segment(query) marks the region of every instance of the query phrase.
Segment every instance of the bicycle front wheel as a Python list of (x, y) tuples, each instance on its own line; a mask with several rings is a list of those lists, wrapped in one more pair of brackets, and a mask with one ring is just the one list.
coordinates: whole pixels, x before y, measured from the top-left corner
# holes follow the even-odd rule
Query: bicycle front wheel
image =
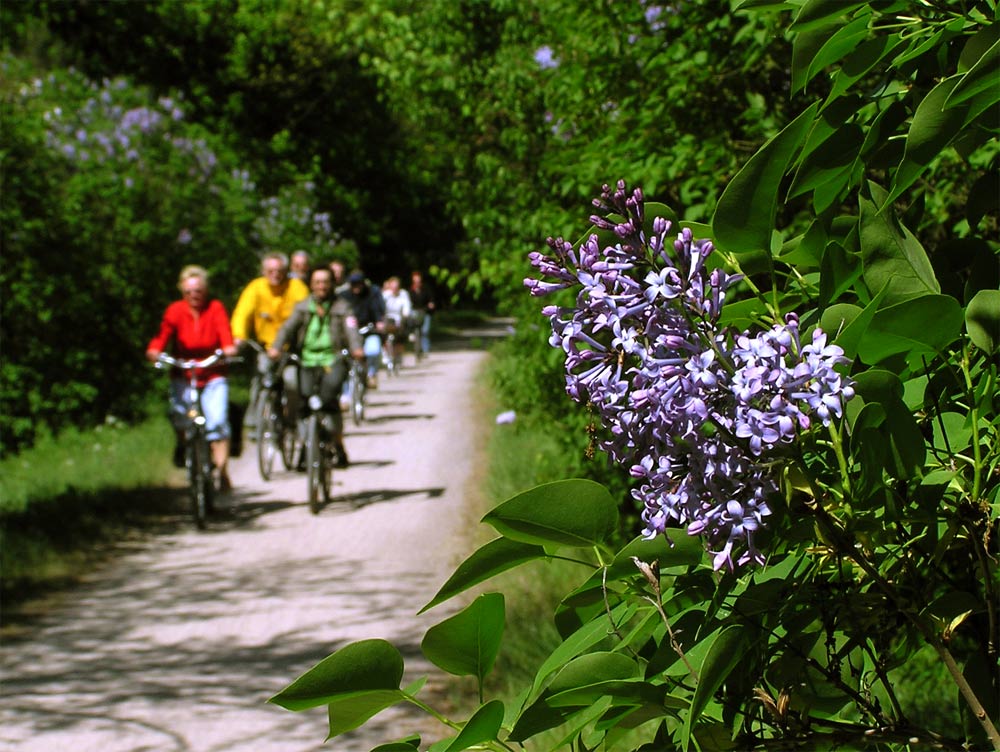
[(188, 451), (187, 464), (189, 476), (192, 508), (192, 513), (196, 526), (200, 529), (204, 529), (208, 513), (212, 503), (212, 481), (211, 470), (212, 462), (208, 444), (203, 434), (199, 433), (188, 442)]
[(280, 453), (283, 445), (282, 426), (275, 410), (274, 401), (270, 393), (263, 400), (257, 433), (257, 452), (259, 472), (263, 480), (270, 481), (276, 456)]
[(360, 426), (364, 418), (364, 391), (366, 387), (364, 374), (359, 373), (358, 368), (352, 368), (350, 375), (351, 411), (352, 417), (356, 426)]
[(320, 509), (321, 479), (321, 471), (322, 453), (320, 449), (319, 424), (319, 416), (314, 412), (309, 418), (306, 439), (307, 454), (306, 458), (307, 466), (307, 494), (310, 511), (314, 514), (318, 513)]

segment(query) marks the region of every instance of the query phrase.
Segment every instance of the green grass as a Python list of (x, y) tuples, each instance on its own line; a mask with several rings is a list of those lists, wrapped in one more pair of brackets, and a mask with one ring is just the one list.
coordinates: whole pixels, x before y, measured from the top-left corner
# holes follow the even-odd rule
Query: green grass
[(173, 433), (165, 417), (160, 416), (134, 426), (108, 424), (89, 431), (68, 431), (55, 437), (43, 437), (34, 447), (20, 454), (0, 460), (0, 570), (5, 603), (30, 597), (78, 576), (100, 552), (100, 544), (121, 538), (144, 516), (164, 511), (176, 504), (177, 493), (172, 488), (180, 474), (172, 465)]

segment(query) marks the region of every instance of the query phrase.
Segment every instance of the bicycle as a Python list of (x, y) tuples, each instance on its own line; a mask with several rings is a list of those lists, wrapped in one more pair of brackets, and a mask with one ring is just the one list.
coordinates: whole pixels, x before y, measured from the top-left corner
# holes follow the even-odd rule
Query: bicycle
[(419, 363), (425, 355), (423, 345), (422, 331), (426, 314), (424, 310), (415, 310), (412, 315), (409, 326), (410, 332), (408, 338), (413, 346), (415, 361)]
[[(285, 361), (283, 360), (253, 377), (259, 379), (258, 396), (259, 409), (257, 419), (256, 435), (258, 470), (263, 480), (270, 481), (275, 460), (280, 454), (285, 470), (293, 470), (297, 446), (297, 433), (288, 414), (288, 398), (283, 388), (282, 373)], [(266, 352), (258, 343), (250, 341), (252, 347), (262, 353)]]
[(400, 348), (396, 344), (396, 339), (397, 333), (402, 334), (402, 327), (393, 317), (387, 316), (385, 321), (386, 326), (383, 349), (383, 363), (388, 374), (393, 377), (398, 375), (402, 365)]
[[(197, 528), (205, 529), (207, 515), (213, 511), (213, 499), (214, 495), (213, 474), (214, 466), (209, 442), (207, 438), (206, 422), (201, 403), (202, 389), (197, 386), (197, 369), (205, 369), (226, 358), (220, 349), (211, 355), (201, 361), (176, 359), (161, 352), (154, 366), (158, 368), (169, 366), (178, 368), (188, 376), (189, 385), (187, 394), (189, 406), (185, 414), (186, 422), (184, 429), (185, 443), (185, 466), (187, 470), (192, 504), (192, 512)], [(239, 359), (225, 359), (230, 362)]]
[(310, 511), (317, 515), (321, 508), (320, 499), (327, 504), (332, 497), (333, 471), (335, 460), (335, 449), (333, 427), (325, 418), (332, 422), (333, 417), (329, 410), (324, 410), (321, 397), (317, 394), (312, 394), (305, 402), (308, 409), (306, 418), (306, 456), (307, 494)]
[[(355, 360), (348, 349), (343, 349), (342, 354), (350, 365), (347, 380), (347, 387), (350, 398), (350, 412), (355, 425), (359, 427), (364, 419), (365, 407), (365, 401), (367, 390), (367, 382), (366, 365), (364, 360)], [(370, 324), (359, 329), (359, 335), (363, 338), (374, 331), (374, 326)]]

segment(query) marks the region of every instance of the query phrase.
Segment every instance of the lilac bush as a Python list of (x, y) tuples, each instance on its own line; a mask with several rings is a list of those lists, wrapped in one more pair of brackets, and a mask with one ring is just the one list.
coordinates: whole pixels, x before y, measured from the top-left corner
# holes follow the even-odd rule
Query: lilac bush
[(817, 327), (803, 345), (798, 318), (793, 312), (764, 332), (735, 331), (719, 324), (727, 293), (743, 276), (705, 265), (714, 250), (712, 241), (695, 239), (690, 228), (683, 228), (671, 238), (672, 222), (658, 216), (647, 226), (642, 191), (619, 182), (613, 189), (605, 184), (591, 221), (598, 230), (612, 234), (615, 241), (602, 247), (598, 234), (591, 234), (578, 248), (561, 238), (547, 240), (551, 253), (531, 253), (530, 260), (541, 276), (524, 280), (532, 295), (543, 296), (562, 290), (576, 290), (574, 306), (547, 305), (543, 310), (551, 325), (550, 344), (566, 353), (566, 391), (576, 401), (594, 406), (609, 434), (599, 444), (614, 461), (628, 467), (637, 484), (632, 496), (643, 506), (644, 536), (669, 535), (670, 528), (685, 527), (688, 534), (703, 536), (714, 557), (715, 569), (765, 561), (754, 539), (771, 512), (767, 499), (778, 490), (779, 460), (803, 432), (842, 416), (844, 403), (854, 395), (852, 382), (835, 368), (848, 362), (841, 348), (827, 344), (827, 335)]

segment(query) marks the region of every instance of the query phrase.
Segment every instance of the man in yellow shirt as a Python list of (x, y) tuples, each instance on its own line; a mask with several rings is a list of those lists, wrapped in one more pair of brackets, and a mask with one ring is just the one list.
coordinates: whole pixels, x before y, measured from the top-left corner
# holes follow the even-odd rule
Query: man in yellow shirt
[[(296, 304), (309, 296), (309, 289), (303, 281), (288, 277), (288, 257), (282, 252), (269, 252), (262, 259), (262, 276), (253, 280), (244, 288), (233, 311), (231, 325), (235, 345), (239, 347), (245, 340), (252, 339), (259, 343), (265, 351), (270, 347), (282, 325), (291, 314)], [(257, 425), (259, 380), (255, 378), (251, 391), (246, 426), (252, 428)], [(290, 400), (297, 398), (297, 380), (294, 366), (288, 366), (283, 371), (282, 378)], [(271, 368), (271, 362), (262, 351), (258, 357), (258, 373), (262, 373)]]

